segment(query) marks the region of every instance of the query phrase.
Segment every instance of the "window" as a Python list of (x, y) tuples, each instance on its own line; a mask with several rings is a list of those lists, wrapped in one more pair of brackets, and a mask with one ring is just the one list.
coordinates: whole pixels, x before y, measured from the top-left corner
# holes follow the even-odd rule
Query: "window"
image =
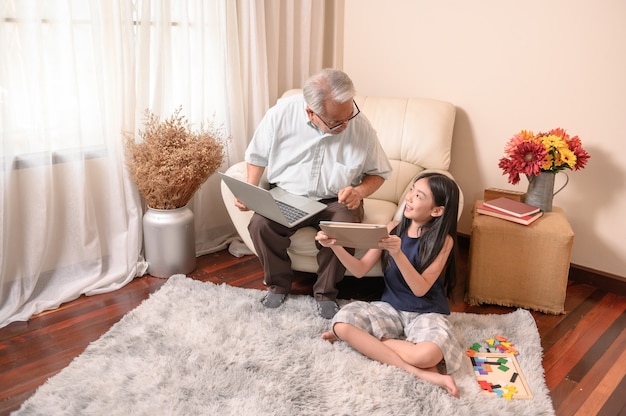
[(2, 5), (0, 26), (0, 54), (3, 58), (0, 67), (1, 102), (0, 110), (3, 140), (1, 151), (14, 155), (31, 155), (43, 152), (95, 147), (103, 144), (102, 112), (98, 87), (101, 75), (98, 71), (98, 51), (93, 50), (98, 32), (91, 20), (89, 2), (79, 0), (36, 2), (4, 1)]

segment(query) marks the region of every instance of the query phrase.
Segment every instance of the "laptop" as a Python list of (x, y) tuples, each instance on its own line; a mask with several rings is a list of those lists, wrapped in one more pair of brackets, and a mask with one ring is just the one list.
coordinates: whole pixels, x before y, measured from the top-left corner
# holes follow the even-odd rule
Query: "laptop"
[(288, 227), (292, 227), (302, 222), (326, 208), (326, 204), (313, 200), (303, 196), (292, 194), (279, 187), (269, 190), (253, 185), (220, 172), (218, 173), (224, 182), (235, 196), (238, 199), (250, 209), (263, 216), (276, 222)]

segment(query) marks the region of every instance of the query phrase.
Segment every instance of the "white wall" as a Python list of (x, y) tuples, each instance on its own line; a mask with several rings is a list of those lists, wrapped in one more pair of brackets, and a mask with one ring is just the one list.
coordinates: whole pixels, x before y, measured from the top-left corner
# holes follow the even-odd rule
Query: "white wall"
[(626, 154), (626, 77), (626, 2), (622, 0), (531, 0), (520, 2), (497, 0), (468, 1), (464, 0), (345, 0), (344, 69), (353, 78), (359, 94), (430, 97), (449, 101), (457, 105), (457, 110), (451, 170), (465, 193), (466, 201), (459, 232), (471, 233), (471, 207), (474, 199), (480, 199), (485, 188), (494, 187), (525, 191), (527, 186), (526, 178), (517, 186), (510, 185), (498, 166), (505, 144), (512, 135), (523, 129), (543, 131), (562, 126), (571, 135), (578, 135), (591, 158), (586, 169), (575, 172), (568, 171), (570, 184), (555, 197), (554, 204), (564, 209), (576, 234), (572, 257), (572, 263), (626, 278)]

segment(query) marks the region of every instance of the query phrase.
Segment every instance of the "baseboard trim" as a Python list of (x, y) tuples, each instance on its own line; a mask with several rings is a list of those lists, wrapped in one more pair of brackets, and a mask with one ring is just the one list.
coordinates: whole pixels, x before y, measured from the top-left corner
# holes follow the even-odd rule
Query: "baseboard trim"
[[(574, 264), (570, 264), (569, 274), (568, 279), (580, 283), (587, 284), (612, 293), (622, 296), (626, 296), (626, 280), (622, 277), (608, 273), (592, 269), (587, 267)], [(469, 249), (470, 241), (470, 235), (459, 233), (458, 238), (459, 246), (465, 249)]]
[(574, 281), (590, 285), (621, 296), (626, 296), (626, 280), (618, 276), (588, 268), (580, 265), (570, 264), (569, 274), (568, 279)]

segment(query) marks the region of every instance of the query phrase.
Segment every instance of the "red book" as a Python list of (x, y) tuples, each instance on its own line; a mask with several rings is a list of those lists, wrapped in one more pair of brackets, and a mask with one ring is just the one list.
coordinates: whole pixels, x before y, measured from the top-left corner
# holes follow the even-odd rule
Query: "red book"
[(502, 211), (492, 208), (488, 206), (483, 203), (483, 204), (477, 206), (476, 211), (477, 213), (494, 217), (513, 222), (524, 225), (528, 225), (532, 223), (542, 216), (544, 212), (540, 211), (533, 214), (520, 217), (508, 214)]
[(501, 197), (496, 199), (490, 200), (483, 203), (486, 206), (500, 211), (513, 216), (522, 217), (534, 214), (540, 211), (540, 208), (523, 202), (517, 201), (505, 197)]

